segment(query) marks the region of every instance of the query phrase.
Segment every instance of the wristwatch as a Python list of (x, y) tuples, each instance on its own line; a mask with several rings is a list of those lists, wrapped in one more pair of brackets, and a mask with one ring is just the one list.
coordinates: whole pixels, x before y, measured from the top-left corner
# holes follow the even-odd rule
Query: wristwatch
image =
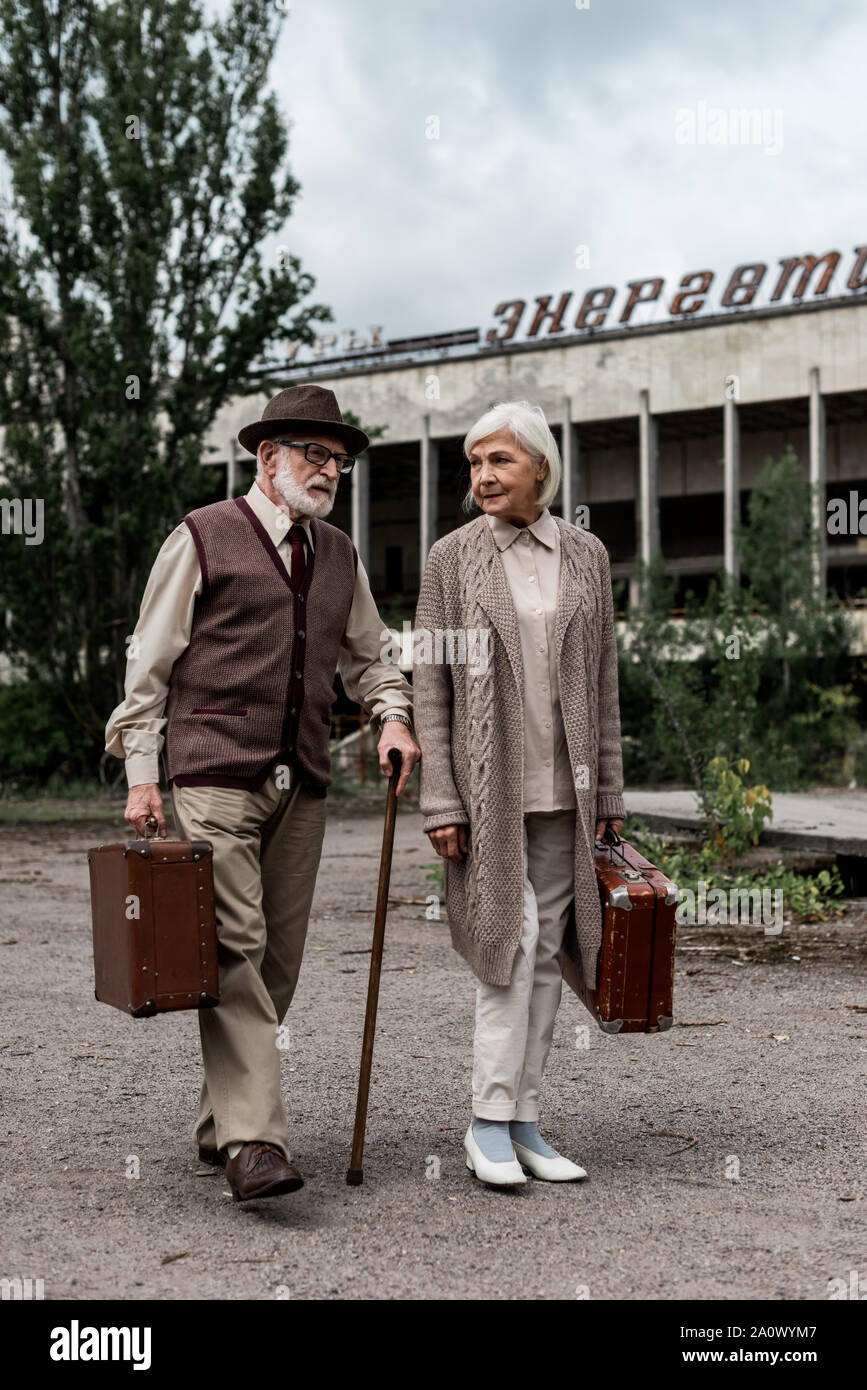
[(381, 725), (390, 720), (394, 720), (399, 721), (406, 725), (412, 731), (412, 721), (405, 715), (397, 713), (388, 713), (380, 717), (380, 723)]

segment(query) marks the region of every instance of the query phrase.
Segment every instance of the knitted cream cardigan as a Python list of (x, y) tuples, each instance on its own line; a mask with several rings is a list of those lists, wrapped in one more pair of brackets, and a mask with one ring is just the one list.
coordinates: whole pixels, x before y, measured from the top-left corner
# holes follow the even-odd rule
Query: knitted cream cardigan
[[(523, 666), (518, 621), (503, 563), (486, 516), (481, 516), (437, 541), (429, 552), (416, 609), (413, 672), (414, 718), (421, 751), (420, 798), (424, 832), (451, 824), (467, 824), (470, 847), (465, 861), (445, 860), (445, 892), (452, 942), (482, 982), (507, 985), (523, 922)], [(567, 933), (566, 948), (595, 982), (601, 933), (601, 912), (593, 856), (596, 819), (624, 817), (616, 648), (609, 560), (603, 543), (594, 534), (553, 517), (560, 530), (561, 564), (555, 631), (562, 714), (578, 804), (574, 864), (574, 920)], [(487, 669), (470, 663), (479, 650), (474, 634), (487, 628)], [(460, 664), (456, 635), (464, 630), (469, 659)]]

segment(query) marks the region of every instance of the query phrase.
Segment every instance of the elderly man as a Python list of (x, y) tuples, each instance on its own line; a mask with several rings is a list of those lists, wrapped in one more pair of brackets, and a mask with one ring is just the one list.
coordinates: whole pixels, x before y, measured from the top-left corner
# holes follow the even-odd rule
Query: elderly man
[(130, 650), (124, 700), (111, 715), (106, 732), (106, 750), (125, 759), (129, 793), (125, 817), (141, 836), (151, 814), (165, 837), (166, 827), (158, 781), (158, 758), (163, 745), (176, 825), (183, 839), (212, 841), (220, 960), (221, 1003), (198, 1013), (205, 1072), (195, 1133), (202, 1161), (224, 1165), (235, 1201), (275, 1195), (302, 1187), (303, 1177), (290, 1161), (287, 1121), (281, 1100), (279, 1030), (298, 978), (324, 833), (330, 769), (329, 736), (335, 670), (351, 698), (361, 703), (378, 725), (380, 767), (390, 776), (389, 749), (399, 748), (404, 758), (396, 792), (400, 795), (421, 752), (411, 734), (411, 689), (396, 666), (382, 661), (382, 625), (365, 571), (350, 537), (324, 519), (332, 509), (340, 473), (348, 473), (370, 440), (343, 420), (333, 392), (309, 383), (288, 388), (270, 400), (260, 420), (239, 431), (238, 442), (258, 458), (258, 476), (246, 496), (195, 509), (174, 529), (161, 548), (148, 580)]

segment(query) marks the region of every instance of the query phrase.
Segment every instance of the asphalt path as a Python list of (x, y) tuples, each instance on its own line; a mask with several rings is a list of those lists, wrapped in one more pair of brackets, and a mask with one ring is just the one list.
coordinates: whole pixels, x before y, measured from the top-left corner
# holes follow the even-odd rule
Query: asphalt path
[[(677, 958), (675, 1028), (659, 1036), (608, 1037), (595, 1027), (578, 1000), (564, 991), (545, 1085), (542, 1128), (553, 1145), (588, 1169), (587, 1182), (561, 1185), (534, 1182), (511, 1194), (486, 1188), (466, 1169), (462, 1143), (470, 1112), (474, 978), (450, 945), (447, 922), (427, 918), (425, 903), (393, 901), (389, 912), (362, 1187), (346, 1186), (382, 828), (381, 814), (331, 811), (304, 963), (281, 1058), (293, 1157), (307, 1179), (302, 1191), (269, 1201), (233, 1204), (223, 1173), (200, 1167), (191, 1130), (201, 1070), (196, 1018), (192, 1012), (136, 1021), (94, 1000), (86, 848), (127, 837), (122, 824), (7, 825), (0, 832), (2, 998), (0, 1002), (0, 1189), (4, 1214), (0, 1276), (43, 1278), (46, 1299), (716, 1299), (823, 1299), (855, 1270), (866, 1294), (863, 1109), (867, 1027), (864, 969), (867, 903), (858, 900), (833, 924), (789, 925), (775, 938), (754, 927), (683, 929)], [(423, 899), (435, 889), (425, 872), (435, 858), (415, 810), (398, 815), (392, 899)]]

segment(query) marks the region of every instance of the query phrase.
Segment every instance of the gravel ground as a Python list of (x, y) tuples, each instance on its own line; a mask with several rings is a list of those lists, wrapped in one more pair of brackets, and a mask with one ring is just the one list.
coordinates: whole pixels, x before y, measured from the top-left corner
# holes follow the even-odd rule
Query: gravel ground
[[(867, 902), (855, 900), (834, 923), (787, 928), (777, 939), (751, 927), (683, 929), (677, 961), (674, 1029), (660, 1036), (606, 1037), (565, 991), (546, 1078), (544, 1129), (553, 1144), (588, 1169), (589, 1180), (576, 1186), (530, 1182), (515, 1194), (486, 1189), (465, 1168), (462, 1142), (469, 1115), (474, 978), (450, 946), (446, 922), (429, 921), (418, 904), (392, 903), (389, 913), (362, 1188), (346, 1187), (382, 826), (381, 814), (332, 807), (304, 965), (288, 1021), (290, 1046), (282, 1055), (293, 1156), (307, 1180), (300, 1193), (242, 1206), (232, 1203), (224, 1175), (200, 1168), (191, 1140), (200, 1069), (197, 1021), (191, 1013), (135, 1021), (94, 1000), (86, 848), (128, 837), (122, 824), (5, 825), (0, 831), (2, 1144), (3, 1276), (43, 1278), (46, 1299), (424, 1299), (826, 1299), (829, 1280), (858, 1271), (865, 1291), (863, 1099), (867, 1030), (863, 968)], [(433, 855), (417, 813), (408, 807), (399, 814), (390, 892), (394, 898), (425, 898)], [(586, 1049), (575, 1030), (590, 1022)]]

